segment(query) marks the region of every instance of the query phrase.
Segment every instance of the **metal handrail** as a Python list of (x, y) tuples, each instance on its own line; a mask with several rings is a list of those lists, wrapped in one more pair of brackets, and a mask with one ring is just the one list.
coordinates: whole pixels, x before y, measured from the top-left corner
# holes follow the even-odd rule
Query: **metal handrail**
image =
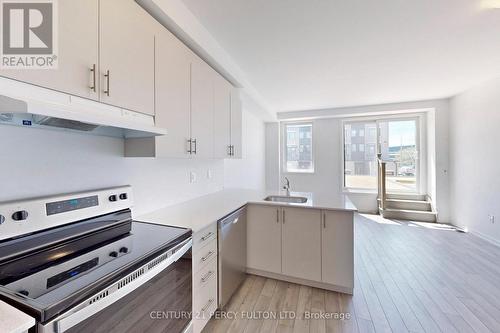
[(380, 156), (377, 158), (378, 166), (378, 189), (379, 209), (380, 209), (384, 210), (386, 206), (386, 194), (387, 196), (386, 189), (386, 162), (382, 160)]

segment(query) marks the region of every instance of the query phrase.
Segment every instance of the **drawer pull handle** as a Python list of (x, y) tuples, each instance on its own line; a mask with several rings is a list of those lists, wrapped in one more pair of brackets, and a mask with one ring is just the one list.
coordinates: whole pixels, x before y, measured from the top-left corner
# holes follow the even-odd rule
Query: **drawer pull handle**
[(204, 241), (210, 238), (213, 234), (213, 232), (209, 232), (209, 233), (202, 237), (201, 240), (202, 241)]
[(204, 262), (214, 254), (214, 251), (210, 251), (206, 256), (201, 258), (202, 261)]
[(202, 276), (201, 282), (204, 283), (209, 280), (212, 275), (213, 277), (214, 271), (209, 271), (203, 278)]
[(212, 299), (209, 300), (207, 304), (203, 307), (201, 311), (204, 312), (206, 312), (210, 307), (214, 301), (213, 297)]

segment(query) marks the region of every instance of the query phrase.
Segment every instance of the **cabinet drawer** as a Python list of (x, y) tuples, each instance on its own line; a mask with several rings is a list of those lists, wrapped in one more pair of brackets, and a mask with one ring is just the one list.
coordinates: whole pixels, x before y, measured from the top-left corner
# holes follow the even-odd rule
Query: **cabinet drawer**
[(201, 248), (205, 246), (211, 241), (217, 238), (217, 223), (212, 223), (210, 226), (198, 232), (193, 235), (193, 252), (198, 252)]
[(210, 261), (217, 257), (217, 241), (218, 240), (214, 239), (204, 247), (193, 254), (193, 274), (198, 273), (201, 269), (205, 268)]
[(193, 313), (194, 319), (193, 323), (194, 327), (194, 332), (201, 332), (217, 308), (217, 279), (210, 279), (207, 284), (200, 289), (193, 293)]
[(195, 294), (204, 287), (210, 284), (213, 280), (217, 281), (218, 277), (218, 256), (214, 256), (205, 267), (201, 269), (194, 275), (193, 286), (193, 290), (194, 294)]

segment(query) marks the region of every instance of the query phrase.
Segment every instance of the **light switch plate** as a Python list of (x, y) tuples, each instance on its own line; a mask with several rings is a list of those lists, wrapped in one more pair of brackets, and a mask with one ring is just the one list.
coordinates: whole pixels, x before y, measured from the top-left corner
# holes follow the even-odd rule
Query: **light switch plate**
[(191, 171), (190, 174), (190, 183), (195, 183), (197, 180), (197, 176), (195, 172), (193, 171)]

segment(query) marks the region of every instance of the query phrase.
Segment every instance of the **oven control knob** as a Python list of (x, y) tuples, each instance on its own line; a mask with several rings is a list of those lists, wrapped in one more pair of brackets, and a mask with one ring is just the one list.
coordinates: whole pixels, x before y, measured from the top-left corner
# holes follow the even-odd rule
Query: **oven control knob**
[(128, 199), (128, 197), (127, 193), (121, 193), (119, 196), (120, 200), (124, 200)]
[(109, 256), (112, 257), (116, 258), (118, 256), (118, 252), (114, 251), (113, 251), (109, 253)]
[(5, 221), (5, 217), (2, 215), (0, 215), (0, 225), (4, 223)]
[(28, 212), (24, 210), (22, 211), (18, 211), (14, 213), (13, 212), (12, 219), (16, 221), (21, 221), (26, 220), (28, 216)]
[(126, 247), (121, 247), (119, 250), (120, 253), (125, 253), (123, 254), (128, 253), (128, 248)]
[(109, 196), (109, 201), (113, 202), (117, 201), (117, 195), (113, 195)]
[(18, 292), (18, 293), (24, 295), (24, 296), (28, 296), (29, 294), (30, 293), (26, 290), (21, 290), (19, 291)]

